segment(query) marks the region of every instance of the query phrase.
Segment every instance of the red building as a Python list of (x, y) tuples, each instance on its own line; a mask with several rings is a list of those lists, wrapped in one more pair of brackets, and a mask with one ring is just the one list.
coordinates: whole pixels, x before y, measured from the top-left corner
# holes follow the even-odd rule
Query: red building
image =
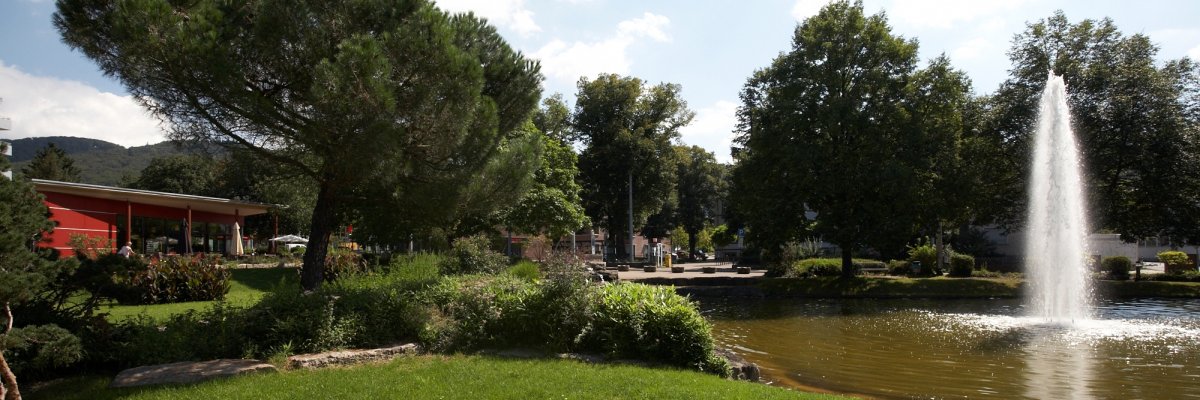
[(131, 241), (134, 251), (140, 254), (193, 252), (233, 254), (237, 238), (246, 239), (239, 228), (245, 224), (244, 217), (266, 213), (271, 205), (218, 198), (34, 179), (33, 183), (39, 193), (43, 194), (52, 219), (57, 223), (56, 228), (45, 237), (41, 245), (59, 250), (64, 257), (75, 254), (67, 243), (73, 235), (83, 235), (107, 239), (117, 247)]

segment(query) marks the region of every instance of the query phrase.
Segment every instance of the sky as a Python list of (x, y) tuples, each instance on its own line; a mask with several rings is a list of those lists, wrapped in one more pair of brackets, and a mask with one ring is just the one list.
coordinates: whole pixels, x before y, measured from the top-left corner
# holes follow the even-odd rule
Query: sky
[[(828, 0), (764, 0), (742, 1), (690, 0), (441, 0), (437, 5), (451, 12), (472, 12), (488, 19), (514, 48), (541, 62), (545, 96), (561, 92), (572, 104), (579, 77), (593, 77), (602, 72), (638, 77), (651, 84), (674, 83), (682, 85), (682, 96), (697, 116), (682, 132), (682, 142), (711, 150), (720, 162), (728, 162), (739, 92), (748, 77), (791, 46), (792, 33), (799, 22), (815, 14)], [(101, 139), (129, 147), (165, 141), (162, 124), (137, 105), (118, 80), (102, 75), (92, 61), (63, 44), (50, 20), (55, 8), (53, 0), (0, 0), (0, 117), (11, 117), (13, 130), (0, 133), (0, 139), (46, 136), (74, 136)], [(1145, 34), (1160, 47), (1159, 61), (1188, 57), (1200, 60), (1200, 0), (863, 0), (867, 13), (885, 13), (895, 34), (919, 40), (922, 63), (944, 53), (972, 79), (976, 94), (992, 93), (1006, 77), (1010, 64), (1006, 54), (1014, 35), (1024, 30), (1026, 23), (1043, 19), (1062, 9), (1071, 22), (1110, 17), (1124, 34)]]

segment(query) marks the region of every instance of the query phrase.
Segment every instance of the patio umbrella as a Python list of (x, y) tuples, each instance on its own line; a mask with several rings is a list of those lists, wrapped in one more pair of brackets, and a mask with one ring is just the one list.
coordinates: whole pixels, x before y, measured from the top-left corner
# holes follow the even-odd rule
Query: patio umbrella
[(233, 228), (234, 244), (232, 251), (232, 255), (239, 256), (243, 254), (242, 234), (240, 226), (236, 221)]
[(295, 235), (288, 235), (280, 236), (269, 240), (271, 241), (288, 244), (291, 243), (307, 243), (308, 239)]

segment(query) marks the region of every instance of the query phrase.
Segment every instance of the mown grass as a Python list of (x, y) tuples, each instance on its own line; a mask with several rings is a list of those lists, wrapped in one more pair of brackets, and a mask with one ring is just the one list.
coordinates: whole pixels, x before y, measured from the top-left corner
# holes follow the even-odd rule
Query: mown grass
[[(230, 290), (224, 301), (232, 305), (247, 306), (255, 304), (268, 292), (278, 285), (289, 285), (298, 287), (298, 275), (295, 268), (261, 268), (257, 269), (233, 269)], [(172, 315), (184, 313), (190, 310), (203, 310), (211, 307), (214, 301), (197, 301), (151, 305), (109, 305), (101, 306), (97, 312), (109, 314), (108, 319), (115, 322), (139, 315), (145, 314), (156, 319), (164, 319)]]
[(772, 386), (725, 380), (710, 374), (673, 369), (601, 364), (596, 365), (567, 360), (526, 360), (471, 356), (421, 356), (403, 358), (387, 363), (362, 365), (352, 367), (256, 374), (189, 385), (120, 389), (107, 388), (109, 379), (104, 377), (85, 377), (55, 382), (28, 393), (28, 399), (294, 399), (326, 398), (331, 399), (529, 399), (561, 398), (588, 399), (835, 399), (843, 397), (797, 392)]

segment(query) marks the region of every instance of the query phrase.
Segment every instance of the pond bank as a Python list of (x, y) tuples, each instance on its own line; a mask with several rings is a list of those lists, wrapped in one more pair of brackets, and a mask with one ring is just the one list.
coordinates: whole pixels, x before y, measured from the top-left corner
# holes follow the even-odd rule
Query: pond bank
[[(1026, 285), (1020, 278), (930, 278), (856, 277), (851, 279), (829, 278), (773, 278), (725, 276), (718, 276), (702, 278), (690, 278), (649, 277), (630, 281), (656, 285), (675, 285), (677, 293), (697, 297), (805, 298), (925, 298), (948, 299), (998, 298), (1020, 298)], [(1094, 281), (1094, 288), (1098, 298), (1200, 298), (1200, 283), (1189, 282), (1131, 281), (1102, 281)], [(626, 280), (623, 273), (621, 279)]]

